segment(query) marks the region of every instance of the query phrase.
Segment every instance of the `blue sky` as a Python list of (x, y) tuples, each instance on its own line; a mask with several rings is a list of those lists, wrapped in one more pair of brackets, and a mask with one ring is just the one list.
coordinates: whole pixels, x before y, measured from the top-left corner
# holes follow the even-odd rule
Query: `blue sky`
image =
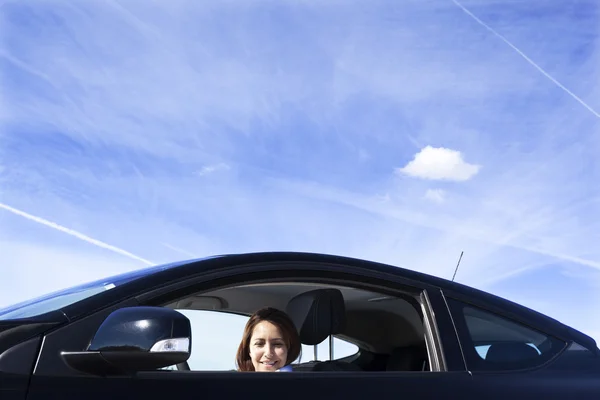
[(450, 278), (461, 250), (466, 251), (456, 280), (531, 306), (600, 339), (600, 323), (593, 312), (600, 304), (600, 197), (598, 152), (600, 148), (600, 6), (593, 0), (538, 1), (424, 0), (351, 2), (209, 1), (84, 1), (8, 1), (2, 3), (0, 57), (3, 106), (0, 112), (0, 251), (5, 265), (0, 286), (0, 307), (52, 290), (156, 263), (227, 252), (295, 250), (342, 254), (384, 262)]

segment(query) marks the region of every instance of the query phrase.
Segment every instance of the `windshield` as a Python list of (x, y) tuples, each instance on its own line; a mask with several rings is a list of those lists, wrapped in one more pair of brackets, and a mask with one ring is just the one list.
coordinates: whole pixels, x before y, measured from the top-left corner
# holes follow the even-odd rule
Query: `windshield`
[(125, 273), (65, 289), (0, 309), (0, 320), (19, 319), (32, 317), (63, 308), (97, 294), (134, 280), (160, 271), (188, 263), (190, 261), (183, 261), (174, 263), (160, 265), (133, 271)]

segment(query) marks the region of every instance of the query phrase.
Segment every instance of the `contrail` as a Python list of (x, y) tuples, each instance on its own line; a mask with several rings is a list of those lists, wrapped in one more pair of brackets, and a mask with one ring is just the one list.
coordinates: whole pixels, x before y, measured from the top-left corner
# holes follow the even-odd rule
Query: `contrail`
[(30, 220), (60, 231), (75, 237), (86, 242), (94, 245), (142, 262), (148, 265), (155, 265), (155, 263), (138, 256), (119, 248), (95, 239), (76, 231), (39, 217), (35, 216), (2, 203), (0, 203), (0, 208), (1, 208)]
[(179, 248), (163, 242), (162, 245), (176, 252), (195, 258), (199, 258), (199, 256), (197, 255), (180, 248)]
[[(0, 57), (4, 58), (11, 63), (22, 70), (43, 80), (55, 88), (57, 88), (55, 84), (50, 78), (50, 77), (43, 73), (38, 71), (24, 62), (8, 54), (3, 50), (0, 49)], [(0, 4), (0, 9), (2, 6)]]
[(526, 55), (508, 40), (476, 16), (456, 0), (452, 0), (454, 4), (463, 10), (468, 15), (481, 25), (503, 41), (514, 50), (530, 64), (551, 81), (578, 102), (595, 116), (600, 119), (600, 114), (575, 94), (559, 82)]

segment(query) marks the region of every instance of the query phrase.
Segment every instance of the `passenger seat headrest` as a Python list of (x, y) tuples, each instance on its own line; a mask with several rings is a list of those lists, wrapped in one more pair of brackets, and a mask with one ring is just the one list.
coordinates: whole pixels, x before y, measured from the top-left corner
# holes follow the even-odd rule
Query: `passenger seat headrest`
[(490, 346), (485, 357), (486, 361), (506, 363), (511, 361), (511, 363), (525, 361), (539, 356), (537, 350), (525, 343), (497, 343)]
[(290, 300), (286, 308), (286, 312), (290, 317), (296, 326), (298, 330), (301, 342), (306, 345), (315, 345), (320, 343), (332, 334), (342, 333), (345, 327), (345, 305), (342, 293), (336, 289), (318, 289), (312, 291), (306, 292), (296, 296)]
[(388, 359), (386, 371), (423, 371), (428, 358), (426, 345), (424, 343), (421, 345), (415, 345), (395, 348), (391, 353)]

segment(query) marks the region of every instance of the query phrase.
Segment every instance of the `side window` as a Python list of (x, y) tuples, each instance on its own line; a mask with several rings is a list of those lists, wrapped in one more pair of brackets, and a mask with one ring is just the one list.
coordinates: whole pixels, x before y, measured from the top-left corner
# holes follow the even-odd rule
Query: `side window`
[(241, 340), (244, 328), (249, 317), (242, 315), (223, 312), (177, 309), (190, 320), (192, 332), (192, 350), (188, 363), (191, 371), (224, 371), (236, 369), (235, 358), (238, 346)]
[[(333, 342), (333, 360), (337, 360), (357, 354), (359, 350), (358, 346), (340, 339), (334, 337)], [(300, 363), (314, 360), (314, 346), (302, 345), (301, 355), (294, 363)], [(327, 339), (317, 345), (317, 360), (322, 361), (329, 360), (329, 340)]]
[[(236, 353), (243, 334), (244, 329), (249, 317), (237, 314), (213, 311), (176, 309), (190, 320), (192, 332), (192, 351), (188, 363), (191, 371), (228, 371), (236, 369), (235, 360)], [(338, 359), (358, 353), (358, 347), (350, 343), (334, 338), (334, 358)], [(313, 346), (307, 346), (303, 345), (301, 355), (295, 362), (305, 362), (313, 359)], [(321, 360), (329, 358), (328, 340), (318, 345), (318, 356)], [(174, 369), (173, 366), (167, 369)]]
[(566, 343), (549, 335), (519, 323), (474, 306), (468, 305), (452, 299), (447, 299), (452, 312), (469, 370), (474, 371), (507, 371), (534, 368), (550, 360), (565, 347)]

